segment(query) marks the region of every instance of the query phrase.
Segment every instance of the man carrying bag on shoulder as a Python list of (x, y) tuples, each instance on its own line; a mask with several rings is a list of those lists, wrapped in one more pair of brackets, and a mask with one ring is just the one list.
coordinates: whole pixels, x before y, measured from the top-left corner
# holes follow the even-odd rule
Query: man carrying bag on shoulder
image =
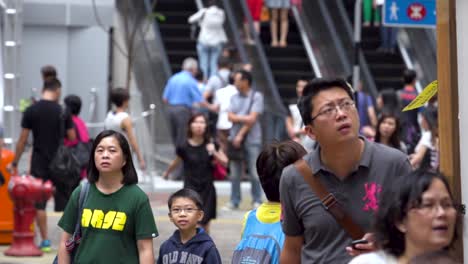
[(230, 105), (228, 111), (228, 118), (233, 124), (229, 136), (228, 153), (231, 184), (231, 196), (230, 203), (226, 205), (225, 209), (238, 209), (241, 202), (240, 179), (243, 172), (243, 161), (245, 161), (248, 167), (251, 185), (252, 201), (252, 205), (254, 208), (261, 204), (261, 189), (255, 163), (258, 156), (261, 150), (262, 137), (261, 126), (259, 116), (263, 113), (264, 105), (263, 95), (252, 88), (252, 76), (250, 72), (244, 70), (240, 70), (234, 74), (234, 84), (240, 93), (231, 97)]

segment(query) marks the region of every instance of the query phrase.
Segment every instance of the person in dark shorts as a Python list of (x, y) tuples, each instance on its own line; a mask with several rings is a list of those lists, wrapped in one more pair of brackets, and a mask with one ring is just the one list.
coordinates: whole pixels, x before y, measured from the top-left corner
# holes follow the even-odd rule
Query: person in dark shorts
[[(10, 165), (10, 170), (16, 170), (28, 138), (30, 132), (32, 132), (33, 138), (33, 150), (31, 159), (30, 170), (32, 176), (39, 178), (45, 181), (51, 179), (50, 171), (48, 167), (56, 152), (59, 146), (59, 142), (63, 140), (64, 135), (60, 135), (64, 125), (66, 137), (70, 140), (75, 140), (76, 136), (73, 126), (72, 120), (64, 115), (62, 108), (58, 103), (61, 92), (61, 82), (57, 79), (49, 79), (44, 82), (42, 93), (41, 100), (27, 108), (23, 115), (21, 122), (22, 129), (16, 147), (14, 160)], [(37, 214), (37, 222), (42, 240), (40, 247), (44, 252), (50, 251), (50, 243), (47, 232), (47, 219), (45, 211), (46, 206), (46, 202), (36, 204)], [(66, 200), (61, 191), (60, 186), (56, 186), (56, 190), (54, 194), (55, 208), (56, 211), (62, 211), (66, 204)]]

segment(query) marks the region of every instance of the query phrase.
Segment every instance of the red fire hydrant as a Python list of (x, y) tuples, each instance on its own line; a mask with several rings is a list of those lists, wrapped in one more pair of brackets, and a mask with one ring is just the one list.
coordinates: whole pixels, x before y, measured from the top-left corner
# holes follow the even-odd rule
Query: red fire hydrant
[(42, 251), (34, 244), (34, 232), (30, 229), (36, 214), (35, 203), (48, 200), (52, 195), (54, 187), (50, 181), (43, 182), (41, 179), (38, 179), (28, 175), (24, 176), (12, 176), (9, 183), (8, 190), (14, 204), (14, 223), (13, 240), (11, 245), (4, 253), (5, 255), (12, 256), (42, 256)]

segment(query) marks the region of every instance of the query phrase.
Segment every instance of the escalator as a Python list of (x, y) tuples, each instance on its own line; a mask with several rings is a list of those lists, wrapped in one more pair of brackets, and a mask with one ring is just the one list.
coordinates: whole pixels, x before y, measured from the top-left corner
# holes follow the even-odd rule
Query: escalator
[[(381, 44), (380, 27), (371, 26), (369, 27), (362, 27), (361, 48), (375, 82), (377, 89), (381, 90), (386, 88), (401, 89), (403, 86), (402, 76), (406, 66), (403, 60), (402, 55), (396, 46), (394, 52), (390, 53), (377, 50)], [(345, 1), (343, 4), (346, 10), (348, 17), (352, 24), (354, 24), (354, 1)]]
[(171, 71), (174, 73), (180, 71), (183, 60), (188, 57), (192, 57), (197, 58), (196, 47), (196, 40), (190, 39), (190, 26), (187, 21), (188, 17), (198, 11), (195, 0), (158, 0), (156, 8), (157, 12), (161, 13), (166, 18), (164, 22), (159, 22), (159, 29), (167, 56), (169, 60)]
[(292, 14), (289, 14), (289, 33), (287, 39), (288, 46), (283, 48), (270, 46), (271, 40), (270, 27), (269, 23), (263, 23), (261, 27), (260, 37), (275, 81), (277, 85), (279, 93), (285, 104), (295, 103), (297, 99), (295, 88), (296, 81), (300, 78), (312, 79), (314, 77), (314, 73), (304, 47), (297, 24)]

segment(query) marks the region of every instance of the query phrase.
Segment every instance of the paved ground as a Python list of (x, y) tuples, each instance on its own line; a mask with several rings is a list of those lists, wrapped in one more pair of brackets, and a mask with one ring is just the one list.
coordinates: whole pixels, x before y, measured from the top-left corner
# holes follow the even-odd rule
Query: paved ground
[[(250, 186), (247, 182), (242, 183), (242, 191), (244, 199), (240, 210), (232, 211), (224, 211), (220, 209), (229, 199), (230, 185), (228, 182), (218, 182), (215, 184), (218, 195), (218, 218), (212, 222), (211, 235), (217, 246), (222, 257), (223, 263), (229, 263), (234, 249), (240, 238), (241, 222), (246, 211), (250, 209)], [(158, 177), (147, 177), (141, 179), (141, 187), (148, 193), (156, 220), (157, 225), (160, 235), (154, 241), (154, 246), (155, 254), (157, 256), (160, 244), (170, 236), (175, 229), (174, 225), (168, 220), (167, 197), (176, 190), (182, 187), (182, 183), (173, 181), (165, 181)], [(53, 245), (54, 251), (39, 257), (6, 257), (3, 253), (9, 246), (0, 246), (0, 264), (20, 263), (25, 264), (51, 264), (56, 253), (56, 249), (61, 230), (56, 225), (61, 215), (62, 214), (53, 212), (53, 203), (49, 202), (48, 209), (49, 233)]]

